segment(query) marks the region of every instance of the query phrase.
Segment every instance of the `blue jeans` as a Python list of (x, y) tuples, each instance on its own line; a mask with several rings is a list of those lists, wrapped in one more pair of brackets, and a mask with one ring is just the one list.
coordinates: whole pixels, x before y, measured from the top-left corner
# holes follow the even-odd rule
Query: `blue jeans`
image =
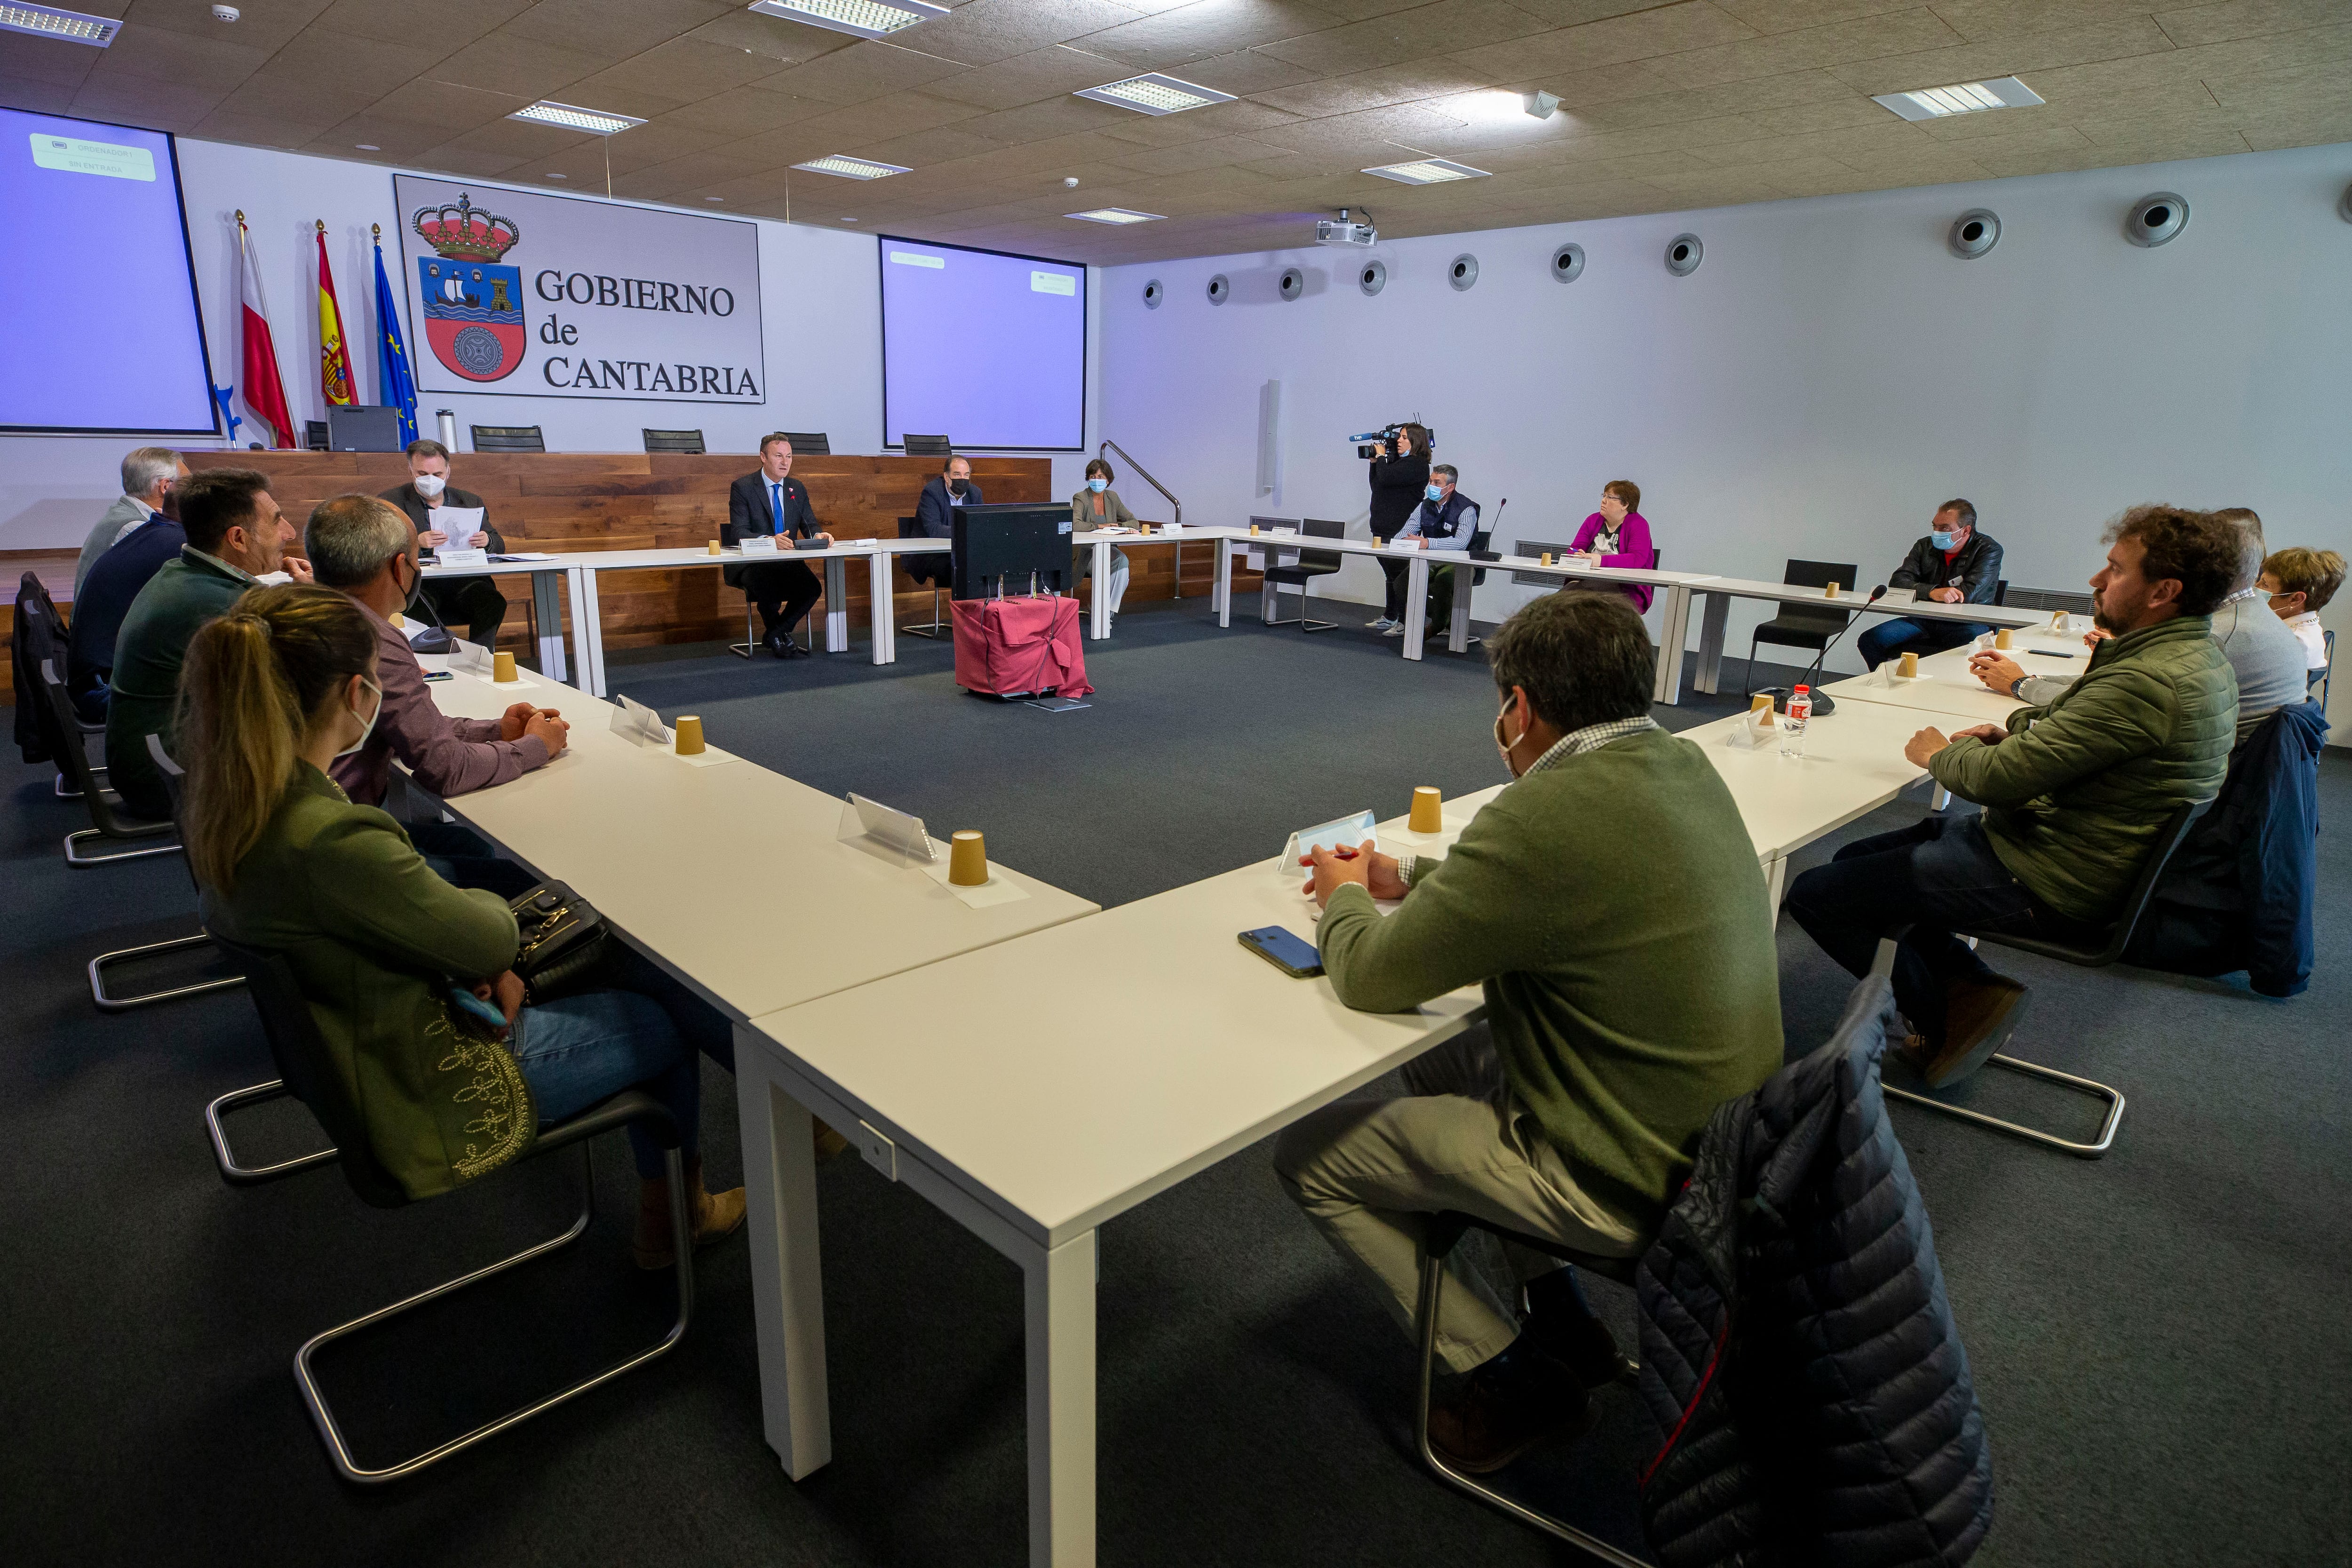
[(1889, 617), (1859, 635), (1856, 645), (1868, 668), (1874, 670), (1879, 665), (1907, 651), (1924, 656), (1964, 645), (1992, 628), (1975, 623)]
[(413, 847), (437, 875), (456, 888), (488, 889), (509, 900), (537, 885), (541, 879), (524, 867), (498, 856), (491, 846), (470, 829), (457, 823), (408, 822), (403, 824)]
[(1856, 841), (1839, 850), (1831, 863), (1801, 873), (1787, 893), (1786, 909), (1824, 952), (1857, 978), (1870, 972), (1880, 939), (1909, 926), (1899, 944), (1892, 980), (1895, 1001), (1916, 1030), (1937, 1046), (1944, 1040), (1946, 986), (1953, 981), (1990, 978), (1995, 973), (1951, 931), (1958, 927), (2068, 940), (2084, 929), (2046, 908), (2001, 863), (1984, 832), (1979, 814), (1962, 816), (1931, 816), (1908, 828)]

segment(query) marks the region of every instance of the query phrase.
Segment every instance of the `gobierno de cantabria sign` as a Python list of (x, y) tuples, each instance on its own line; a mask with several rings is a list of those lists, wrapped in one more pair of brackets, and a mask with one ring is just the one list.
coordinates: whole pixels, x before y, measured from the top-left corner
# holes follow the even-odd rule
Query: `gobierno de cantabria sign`
[(417, 384), (421, 391), (727, 404), (764, 404), (765, 384), (756, 224), (472, 184), (397, 174), (394, 179)]

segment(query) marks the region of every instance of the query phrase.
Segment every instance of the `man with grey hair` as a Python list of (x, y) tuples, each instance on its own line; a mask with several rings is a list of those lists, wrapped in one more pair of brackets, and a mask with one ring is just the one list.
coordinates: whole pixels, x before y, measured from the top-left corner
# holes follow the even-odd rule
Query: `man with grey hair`
[[(397, 757), (419, 785), (445, 798), (508, 782), (543, 764), (565, 748), (568, 727), (554, 710), (515, 703), (498, 720), (453, 720), (439, 712), (405, 636), (389, 618), (408, 603), (418, 580), (418, 541), (413, 525), (398, 508), (377, 498), (348, 494), (323, 502), (310, 514), (303, 540), (317, 583), (342, 593), (360, 605), (378, 636), (377, 679), (383, 699), (376, 723), (359, 751), (337, 762), (331, 775), (355, 803), (380, 806), (386, 795), (392, 761)], [(488, 856), (487, 847), (470, 835), (446, 846), (432, 841), (437, 825), (412, 825), (411, 839), (428, 859)], [(477, 876), (466, 885), (496, 886)]]
[(112, 546), (145, 522), (163, 506), (164, 497), (191, 472), (177, 452), (168, 447), (146, 447), (134, 449), (123, 458), (121, 468), (121, 494), (115, 500), (89, 535), (78, 559), (74, 580), (76, 597), (97, 561)]

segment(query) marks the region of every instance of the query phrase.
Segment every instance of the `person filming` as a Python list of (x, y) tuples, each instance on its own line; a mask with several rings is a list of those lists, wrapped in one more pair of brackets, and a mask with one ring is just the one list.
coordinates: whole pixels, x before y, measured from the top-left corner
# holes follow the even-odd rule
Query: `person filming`
[[(1396, 435), (1382, 442), (1368, 470), (1371, 495), (1370, 522), (1371, 535), (1377, 542), (1395, 539), (1424, 500), (1431, 478), (1431, 434), (1425, 426), (1409, 422), (1396, 427)], [(1401, 618), (1402, 592), (1392, 574), (1388, 607), (1367, 626), (1384, 633)]]

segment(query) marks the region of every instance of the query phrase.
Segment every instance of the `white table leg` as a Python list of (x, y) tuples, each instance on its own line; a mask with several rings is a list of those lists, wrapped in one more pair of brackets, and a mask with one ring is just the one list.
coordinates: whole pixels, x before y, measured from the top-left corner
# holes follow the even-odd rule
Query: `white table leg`
[(1097, 1233), (1091, 1230), (1025, 1261), (1025, 1278), (1030, 1551), (1031, 1568), (1090, 1568), (1096, 1560), (1096, 1344)]
[(1221, 537), (1217, 542), (1213, 586), (1213, 602), (1220, 628), (1229, 627), (1231, 623), (1234, 550), (1234, 541)]
[(810, 1112), (772, 1081), (764, 1069), (763, 1047), (740, 1024), (735, 1027), (740, 1133), (746, 1184), (747, 1215), (764, 1437), (795, 1481), (828, 1462), (831, 1455), (813, 1129)]
[(877, 666), (895, 662), (895, 561), (889, 552), (877, 549), (869, 560), (871, 661)]
[(596, 569), (584, 563), (571, 571), (574, 646), (581, 671), (579, 688), (599, 698), (606, 695)]
[(1110, 630), (1108, 578), (1110, 571), (1110, 543), (1106, 540), (1097, 539), (1091, 543), (1091, 583), (1088, 637), (1097, 641), (1107, 637)]
[(828, 653), (845, 652), (849, 646), (849, 621), (845, 584), (847, 560), (844, 556), (829, 555), (824, 559), (824, 589), (826, 607), (825, 626), (825, 648)]
[(1654, 701), (1669, 704), (1678, 703), (1691, 592), (1686, 586), (1672, 585), (1665, 588), (1664, 624), (1662, 627)]
[(1774, 857), (1767, 865), (1769, 906), (1776, 921), (1785, 896), (1785, 884), (1787, 863), (1785, 858)]
[(1466, 651), (1471, 622), (1471, 595), (1475, 568), (1465, 563), (1455, 571), (1455, 589), (1447, 634), (1447, 646), (1450, 651), (1459, 654)]
[(1703, 617), (1698, 665), (1694, 680), (1696, 691), (1714, 695), (1719, 689), (1719, 670), (1727, 622), (1727, 615), (1731, 595), (1720, 594), (1706, 594)]
[(564, 570), (535, 571), (530, 574), (533, 601), (533, 615), (538, 631), (537, 657), (541, 671), (553, 680), (570, 681), (566, 660), (559, 584), (569, 575)]
[(1415, 552), (1408, 563), (1407, 602), (1403, 639), (1403, 658), (1417, 662), (1423, 658), (1426, 625), (1426, 594), (1430, 569), (1425, 552)]

